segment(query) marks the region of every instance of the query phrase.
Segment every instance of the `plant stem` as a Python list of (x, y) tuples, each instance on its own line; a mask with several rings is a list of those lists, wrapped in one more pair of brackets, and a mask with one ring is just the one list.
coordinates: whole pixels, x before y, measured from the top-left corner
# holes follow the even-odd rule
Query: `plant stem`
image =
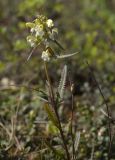
[(44, 62), (45, 71), (47, 80), (48, 80), (49, 86), (50, 95), (52, 96), (50, 96), (51, 100), (52, 106), (55, 112), (58, 122), (59, 128), (58, 128), (60, 132), (60, 133), (63, 143), (64, 148), (66, 153), (67, 159), (68, 160), (70, 160), (70, 157), (68, 149), (66, 143), (64, 135), (61, 124), (58, 112), (56, 102), (55, 104), (55, 100), (53, 90), (51, 83), (51, 81), (48, 73), (47, 66), (46, 62)]
[(75, 152), (74, 139), (73, 132), (73, 128), (74, 114), (74, 100), (73, 91), (73, 87), (74, 87), (71, 81), (70, 80), (71, 94), (71, 100), (72, 104), (71, 105), (71, 132), (72, 146), (72, 158), (74, 159)]
[(74, 106), (73, 102), (74, 104), (73, 99), (74, 101), (73, 92), (72, 94), (72, 113), (71, 126), (72, 139), (72, 144), (73, 156), (74, 158), (75, 151), (74, 140), (73, 127), (73, 122), (74, 118), (73, 120), (74, 116), (73, 118), (74, 114)]

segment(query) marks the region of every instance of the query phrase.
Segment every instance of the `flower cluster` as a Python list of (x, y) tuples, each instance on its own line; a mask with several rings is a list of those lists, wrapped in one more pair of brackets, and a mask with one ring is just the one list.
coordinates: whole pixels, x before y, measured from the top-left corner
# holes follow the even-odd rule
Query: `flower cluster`
[(45, 61), (49, 61), (50, 59), (50, 53), (48, 49), (47, 50), (42, 52), (42, 54), (41, 58)]
[(51, 56), (50, 50), (47, 48), (50, 48), (50, 43), (51, 41), (55, 41), (57, 37), (58, 32), (57, 28), (54, 27), (54, 23), (52, 19), (48, 19), (47, 17), (40, 15), (32, 22), (30, 22), (26, 23), (26, 26), (30, 28), (30, 34), (31, 35), (27, 36), (27, 40), (31, 47), (35, 47), (41, 44), (45, 46), (45, 51), (42, 52), (42, 54), (41, 58), (45, 61), (49, 61)]

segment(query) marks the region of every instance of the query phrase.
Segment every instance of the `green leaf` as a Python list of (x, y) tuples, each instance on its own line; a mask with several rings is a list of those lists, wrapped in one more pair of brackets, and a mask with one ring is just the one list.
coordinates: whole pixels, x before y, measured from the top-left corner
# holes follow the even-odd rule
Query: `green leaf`
[(26, 24), (26, 28), (27, 27), (31, 28), (34, 27), (34, 23), (30, 22), (27, 22)]
[(48, 101), (48, 96), (44, 91), (40, 90), (39, 93), (38, 97), (43, 101), (47, 103)]
[(50, 133), (52, 135), (59, 135), (59, 130), (54, 124), (51, 120), (47, 125), (47, 129), (48, 135)]
[(49, 118), (56, 127), (59, 128), (58, 123), (57, 117), (56, 116), (52, 108), (51, 109), (51, 105), (50, 107), (47, 103), (44, 105), (44, 108)]

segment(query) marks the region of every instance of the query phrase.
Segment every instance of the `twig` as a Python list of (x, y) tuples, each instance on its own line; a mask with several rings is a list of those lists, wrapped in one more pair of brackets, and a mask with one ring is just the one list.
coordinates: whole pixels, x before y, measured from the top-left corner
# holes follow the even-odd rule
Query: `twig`
[(114, 117), (108, 117), (107, 113), (102, 109), (101, 108), (101, 112), (109, 119), (110, 119), (111, 123), (115, 124), (115, 119), (112, 118)]
[[(90, 71), (97, 86), (101, 95), (106, 106), (107, 112), (108, 117), (111, 117), (111, 115), (109, 111), (109, 108), (108, 103), (107, 103), (101, 88), (97, 80), (96, 79), (95, 75), (91, 68), (90, 67), (89, 63), (87, 62), (89, 61), (86, 61), (87, 67), (88, 65), (89, 71)], [(108, 125), (109, 139), (109, 145), (108, 156), (108, 160), (110, 160), (110, 156), (112, 143), (111, 129), (111, 122), (109, 118), (108, 119)]]
[(90, 160), (93, 160), (94, 158), (94, 153), (95, 147), (94, 142), (92, 146), (91, 156)]
[(74, 140), (75, 141), (74, 139), (73, 128), (74, 114), (74, 98), (73, 94), (74, 84), (73, 85), (70, 79), (70, 84), (71, 90), (70, 88), (71, 92), (71, 104), (72, 102), (71, 107), (71, 132), (72, 146), (72, 157), (74, 158), (75, 153), (75, 149), (74, 142), (75, 144)]
[(62, 49), (63, 50), (65, 50), (61, 44), (56, 40), (52, 41), (57, 44), (56, 45)]

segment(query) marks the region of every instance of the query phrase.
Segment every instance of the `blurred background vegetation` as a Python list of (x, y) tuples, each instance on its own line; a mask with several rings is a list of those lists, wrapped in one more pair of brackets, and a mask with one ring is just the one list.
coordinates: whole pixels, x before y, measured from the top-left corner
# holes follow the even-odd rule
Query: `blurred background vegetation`
[[(18, 119), (17, 123), (16, 134), (23, 149), (19, 152), (15, 152), (15, 142), (10, 149), (5, 149), (9, 146), (8, 137), (3, 128), (1, 128), (0, 137), (0, 159), (8, 159), (12, 158), (29, 159), (30, 155), (35, 160), (37, 151), (44, 147), (46, 145), (41, 140), (40, 126), (33, 123), (38, 119), (46, 119), (46, 116), (43, 111), (42, 107), (42, 103), (37, 96), (37, 92), (21, 87), (15, 87), (20, 85), (24, 85), (41, 88), (45, 88), (44, 85), (45, 81), (44, 70), (40, 57), (41, 57), (41, 50), (36, 48), (30, 60), (27, 63), (27, 58), (31, 50), (26, 41), (26, 37), (28, 33), (25, 23), (26, 22), (34, 20), (38, 14), (43, 14), (54, 20), (55, 24), (59, 30), (59, 37), (58, 41), (63, 45), (67, 53), (71, 53), (79, 51), (79, 54), (69, 59), (58, 61), (54, 61), (49, 64), (49, 68), (52, 82), (55, 87), (58, 85), (61, 70), (64, 64), (68, 64), (69, 76), (75, 84), (74, 95), (74, 99), (76, 110), (75, 114), (76, 120), (77, 130), (82, 132), (81, 133), (80, 145), (78, 151), (78, 160), (88, 160), (91, 156), (92, 149), (94, 146), (94, 160), (107, 160), (108, 144), (109, 139), (107, 129), (107, 119), (104, 114), (101, 113), (102, 109), (106, 111), (104, 103), (90, 72), (85, 62), (86, 59), (90, 64), (102, 89), (102, 90), (111, 110), (113, 118), (115, 118), (115, 59), (115, 0), (48, 0), (5, 0), (0, 2), (0, 89), (1, 87), (0, 96), (0, 120), (7, 128), (11, 129), (11, 119), (18, 107)], [(70, 115), (69, 116), (69, 110), (71, 103), (71, 98), (69, 93), (67, 92), (64, 100), (66, 100), (63, 113), (68, 113), (62, 120), (65, 121), (69, 121)], [(44, 155), (42, 159), (56, 159), (52, 152)], [(111, 159), (115, 160), (115, 155), (114, 151), (115, 147), (114, 137), (111, 152)], [(56, 130), (50, 127), (50, 129), (43, 129), (44, 134), (49, 138), (51, 130)], [(112, 127), (112, 135), (114, 135), (114, 124)], [(57, 53), (61, 51), (56, 48)], [(60, 54), (63, 54), (62, 50)], [(51, 142), (52, 143), (58, 143), (56, 142)], [(54, 131), (54, 136), (56, 131)]]

